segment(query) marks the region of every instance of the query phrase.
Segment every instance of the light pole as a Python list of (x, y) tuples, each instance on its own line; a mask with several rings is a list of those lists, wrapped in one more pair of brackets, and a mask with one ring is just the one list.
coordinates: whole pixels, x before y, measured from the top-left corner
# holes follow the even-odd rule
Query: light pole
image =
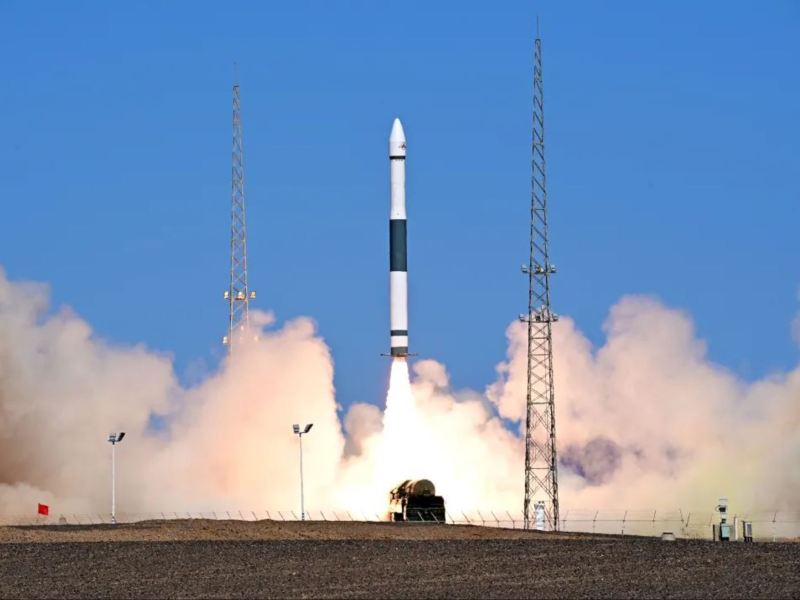
[(116, 524), (115, 509), (115, 481), (116, 477), (115, 466), (115, 447), (117, 443), (121, 442), (125, 435), (125, 432), (116, 433), (116, 432), (109, 433), (108, 440), (112, 446), (112, 495), (111, 518), (112, 524)]
[(304, 502), (304, 493), (303, 470), (302, 436), (310, 431), (313, 426), (313, 423), (305, 425), (304, 430), (301, 430), (299, 424), (293, 424), (293, 433), (298, 435), (299, 440), (300, 462), (300, 485), (301, 507), (301, 520), (305, 521)]

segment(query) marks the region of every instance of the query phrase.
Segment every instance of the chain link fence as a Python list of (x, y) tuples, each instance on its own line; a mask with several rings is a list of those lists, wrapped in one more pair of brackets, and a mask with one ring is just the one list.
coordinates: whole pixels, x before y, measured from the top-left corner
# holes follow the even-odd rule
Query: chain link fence
[[(684, 539), (713, 539), (713, 526), (719, 523), (719, 514), (713, 511), (655, 510), (588, 510), (566, 509), (561, 512), (560, 529), (566, 532), (643, 536), (658, 536), (667, 532)], [(742, 540), (742, 522), (747, 521), (753, 523), (753, 538), (758, 541), (800, 541), (800, 512), (780, 511), (752, 511), (728, 516), (728, 522), (734, 526), (733, 540)], [(132, 523), (145, 521), (195, 519), (248, 521), (302, 521), (299, 511), (293, 510), (272, 511), (271, 510), (176, 511), (147, 513), (116, 513), (116, 523)], [(49, 515), (0, 515), (0, 526), (49, 525), (112, 525), (111, 515), (107, 513), (53, 513)], [(524, 523), (522, 513), (503, 510), (461, 510), (447, 509), (446, 524), (521, 529)], [(306, 510), (305, 520), (336, 522), (386, 522), (386, 513), (340, 510)], [(428, 523), (439, 522), (432, 518)]]

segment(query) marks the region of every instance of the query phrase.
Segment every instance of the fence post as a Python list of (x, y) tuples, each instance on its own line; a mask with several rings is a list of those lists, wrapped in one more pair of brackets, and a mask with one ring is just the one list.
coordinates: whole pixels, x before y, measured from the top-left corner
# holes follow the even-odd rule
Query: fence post
[(712, 541), (715, 541), (714, 533), (714, 529), (715, 527), (713, 523), (713, 519), (714, 517), (713, 513), (712, 513), (709, 519), (709, 526), (711, 530), (711, 533)]
[(687, 516), (686, 522), (685, 525), (685, 534), (688, 538), (690, 536), (689, 532), (688, 527), (689, 529), (689, 524), (691, 517), (691, 512), (689, 512)]
[(485, 520), (480, 511), (479, 510), (475, 512), (477, 512), (479, 517), (481, 520), (481, 525), (484, 526), (485, 526)]
[(773, 534), (773, 542), (776, 542), (776, 525), (777, 511), (775, 511), (772, 522)]
[(593, 519), (593, 533), (596, 533), (596, 524), (597, 518), (599, 514), (599, 510), (597, 510)]
[(515, 521), (511, 515), (509, 511), (506, 511), (508, 517), (512, 525), (512, 529), (515, 529)]
[(624, 537), (625, 533), (625, 527), (627, 514), (628, 510), (626, 508), (626, 510), (623, 517), (622, 524), (622, 534)]

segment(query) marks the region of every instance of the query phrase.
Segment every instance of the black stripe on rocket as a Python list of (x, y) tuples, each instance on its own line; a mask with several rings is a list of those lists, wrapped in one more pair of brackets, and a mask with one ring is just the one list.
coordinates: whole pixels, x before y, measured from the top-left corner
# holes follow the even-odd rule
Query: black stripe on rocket
[(390, 221), (390, 271), (395, 272), (407, 272), (407, 220), (394, 219)]

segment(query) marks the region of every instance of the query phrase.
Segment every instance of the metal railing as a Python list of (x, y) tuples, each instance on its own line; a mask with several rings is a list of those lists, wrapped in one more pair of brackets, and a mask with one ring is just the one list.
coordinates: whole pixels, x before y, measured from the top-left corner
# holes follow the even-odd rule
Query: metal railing
[[(644, 536), (659, 536), (667, 531), (679, 538), (694, 539), (713, 539), (713, 526), (719, 522), (719, 514), (713, 511), (655, 510), (593, 510), (561, 509), (560, 530), (565, 532)], [(170, 511), (147, 513), (116, 513), (116, 523), (132, 523), (146, 521), (199, 519), (245, 521), (301, 521), (299, 510), (256, 510)], [(761, 541), (800, 541), (800, 512), (761, 510), (729, 515), (728, 522), (734, 526), (734, 539), (742, 539), (742, 522), (748, 521), (753, 524), (754, 539)], [(504, 510), (460, 510), (447, 508), (445, 524), (519, 529), (523, 527), (523, 513)], [(106, 513), (54, 513), (50, 515), (0, 515), (0, 526), (49, 525), (111, 525), (111, 515)], [(387, 513), (338, 510), (306, 510), (306, 521), (351, 522), (387, 522)], [(440, 523), (433, 516), (415, 523)]]

